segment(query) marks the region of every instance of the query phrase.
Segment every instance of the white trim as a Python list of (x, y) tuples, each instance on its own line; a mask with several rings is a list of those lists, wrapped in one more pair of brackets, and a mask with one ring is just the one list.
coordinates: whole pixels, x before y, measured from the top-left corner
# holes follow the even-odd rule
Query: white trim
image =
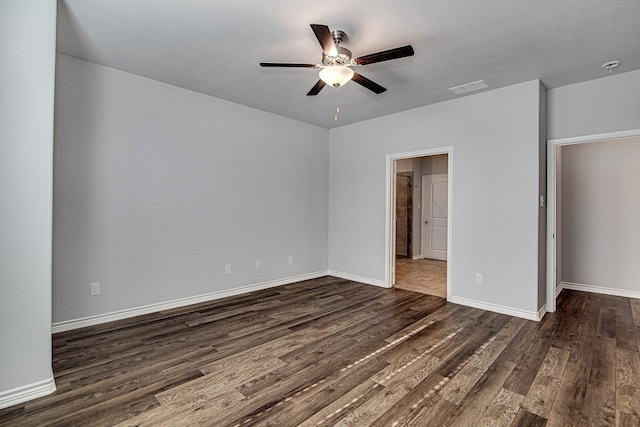
[(549, 143), (552, 143), (557, 146), (562, 145), (569, 145), (585, 143), (598, 141), (602, 141), (625, 138), (628, 138), (640, 136), (640, 129), (633, 129), (631, 130), (621, 131), (598, 134), (564, 138), (548, 140)]
[(640, 291), (625, 290), (616, 288), (612, 288), (597, 286), (567, 282), (562, 281), (559, 285), (562, 289), (568, 289), (587, 292), (616, 296), (638, 299), (640, 299)]
[(537, 321), (541, 321), (546, 313), (546, 305), (542, 304), (544, 305), (539, 309), (537, 317), (538, 317)]
[(11, 406), (26, 402), (37, 398), (49, 395), (57, 390), (53, 376), (50, 377), (50, 378), (6, 391), (0, 392), (0, 409), (7, 408)]
[(547, 312), (556, 312), (556, 306), (557, 291), (556, 287), (556, 264), (557, 260), (556, 249), (556, 241), (555, 237), (556, 231), (556, 147), (551, 141), (547, 141), (547, 231), (546, 270), (546, 308)]
[(328, 275), (344, 279), (371, 285), (386, 288), (390, 288), (385, 283), (385, 281), (380, 280), (356, 275), (332, 270), (328, 270)]
[(451, 294), (452, 272), (453, 255), (452, 234), (453, 223), (452, 218), (453, 182), (454, 178), (453, 173), (453, 147), (451, 146), (437, 148), (396, 154), (390, 154), (386, 156), (386, 183), (385, 206), (385, 272), (384, 287), (391, 288), (393, 283), (393, 267), (395, 260), (395, 247), (394, 243), (395, 235), (395, 231), (393, 225), (393, 219), (395, 215), (395, 204), (394, 161), (403, 159), (430, 156), (444, 154), (448, 154), (448, 238), (447, 287), (447, 300)]
[(500, 305), (459, 297), (453, 296), (449, 298), (449, 302), (493, 312), (536, 321), (540, 321), (543, 315), (542, 311), (528, 311)]
[(416, 254), (418, 255), (413, 255), (412, 259), (415, 260), (421, 259), (425, 258), (421, 255), (423, 254)]
[(284, 278), (231, 289), (214, 292), (165, 302), (131, 308), (98, 315), (58, 322), (52, 324), (52, 333), (56, 333), (123, 319), (151, 313), (219, 299), (245, 293), (317, 278), (328, 275), (328, 271), (321, 271), (312, 273)]
[(557, 284), (556, 269), (556, 242), (555, 238), (556, 228), (556, 148), (566, 145), (570, 145), (625, 138), (640, 136), (640, 129), (630, 130), (574, 137), (548, 140), (547, 143), (547, 261), (546, 284), (546, 308), (547, 312), (552, 312), (556, 311), (556, 300), (557, 296), (564, 286)]
[(564, 288), (565, 290), (564, 283), (566, 282), (561, 282), (557, 285), (556, 289), (555, 298), (557, 298), (562, 291)]

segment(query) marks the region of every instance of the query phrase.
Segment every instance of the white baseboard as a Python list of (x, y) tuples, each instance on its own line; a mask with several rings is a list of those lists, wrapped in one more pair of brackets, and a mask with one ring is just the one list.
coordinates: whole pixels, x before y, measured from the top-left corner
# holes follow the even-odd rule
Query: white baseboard
[(546, 304), (542, 304), (544, 305), (539, 309), (537, 316), (537, 320), (539, 321), (542, 320), (545, 314), (547, 313), (546, 308)]
[(448, 300), (449, 302), (481, 309), (502, 314), (523, 318), (529, 320), (540, 321), (543, 315), (542, 310), (538, 311), (528, 311), (505, 306), (459, 297), (452, 296)]
[(219, 299), (269, 288), (322, 277), (328, 275), (327, 271), (316, 272), (264, 282), (195, 296), (121, 310), (98, 315), (52, 323), (52, 333), (62, 332), (128, 318), (151, 313)]
[(638, 291), (625, 290), (621, 289), (604, 287), (567, 282), (562, 281), (558, 286), (559, 289), (558, 294), (563, 289), (569, 289), (573, 290), (617, 296), (632, 298), (636, 299), (640, 299), (640, 292)]
[(423, 259), (423, 256), (420, 254), (416, 255), (413, 255), (413, 260), (422, 259)]
[(45, 380), (34, 383), (9, 390), (0, 392), (0, 409), (7, 408), (11, 406), (26, 402), (34, 399), (48, 395), (56, 391), (56, 387), (53, 376)]
[(556, 287), (556, 299), (557, 299), (562, 290), (565, 288), (564, 285), (565, 282), (560, 282)]
[(352, 274), (348, 273), (338, 272), (340, 271), (329, 270), (326, 274), (336, 277), (344, 279), (362, 283), (376, 286), (380, 287), (387, 288), (384, 281), (365, 277)]

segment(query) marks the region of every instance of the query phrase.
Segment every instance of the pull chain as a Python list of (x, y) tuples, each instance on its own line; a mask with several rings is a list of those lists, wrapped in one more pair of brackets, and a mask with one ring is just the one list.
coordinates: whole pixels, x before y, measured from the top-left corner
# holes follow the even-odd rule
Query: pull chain
[(338, 117), (340, 110), (338, 100), (338, 94), (336, 94), (336, 110), (334, 120), (337, 121), (338, 121)]

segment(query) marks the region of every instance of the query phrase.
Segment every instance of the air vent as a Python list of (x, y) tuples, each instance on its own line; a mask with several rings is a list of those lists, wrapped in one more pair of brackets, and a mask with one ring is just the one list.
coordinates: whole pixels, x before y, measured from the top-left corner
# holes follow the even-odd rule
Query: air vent
[(457, 95), (461, 95), (467, 93), (487, 88), (490, 86), (483, 80), (477, 81), (461, 85), (449, 88), (450, 91)]

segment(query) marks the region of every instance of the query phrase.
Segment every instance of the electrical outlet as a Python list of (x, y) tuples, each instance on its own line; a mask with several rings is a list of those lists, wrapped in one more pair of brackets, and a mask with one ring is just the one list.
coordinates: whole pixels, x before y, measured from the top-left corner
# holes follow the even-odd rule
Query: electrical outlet
[(225, 267), (225, 274), (231, 274), (231, 266), (232, 268), (231, 264), (226, 264)]
[(261, 261), (257, 260), (259, 261), (255, 261), (255, 268), (256, 270), (260, 270), (261, 268)]
[(99, 282), (95, 282), (90, 284), (90, 293), (92, 296), (99, 295), (100, 293), (100, 284)]
[(289, 256), (288, 262), (290, 265), (294, 263), (294, 258), (291, 254), (291, 256)]
[(483, 284), (483, 274), (478, 273), (476, 274), (476, 278), (475, 280), (476, 284)]

